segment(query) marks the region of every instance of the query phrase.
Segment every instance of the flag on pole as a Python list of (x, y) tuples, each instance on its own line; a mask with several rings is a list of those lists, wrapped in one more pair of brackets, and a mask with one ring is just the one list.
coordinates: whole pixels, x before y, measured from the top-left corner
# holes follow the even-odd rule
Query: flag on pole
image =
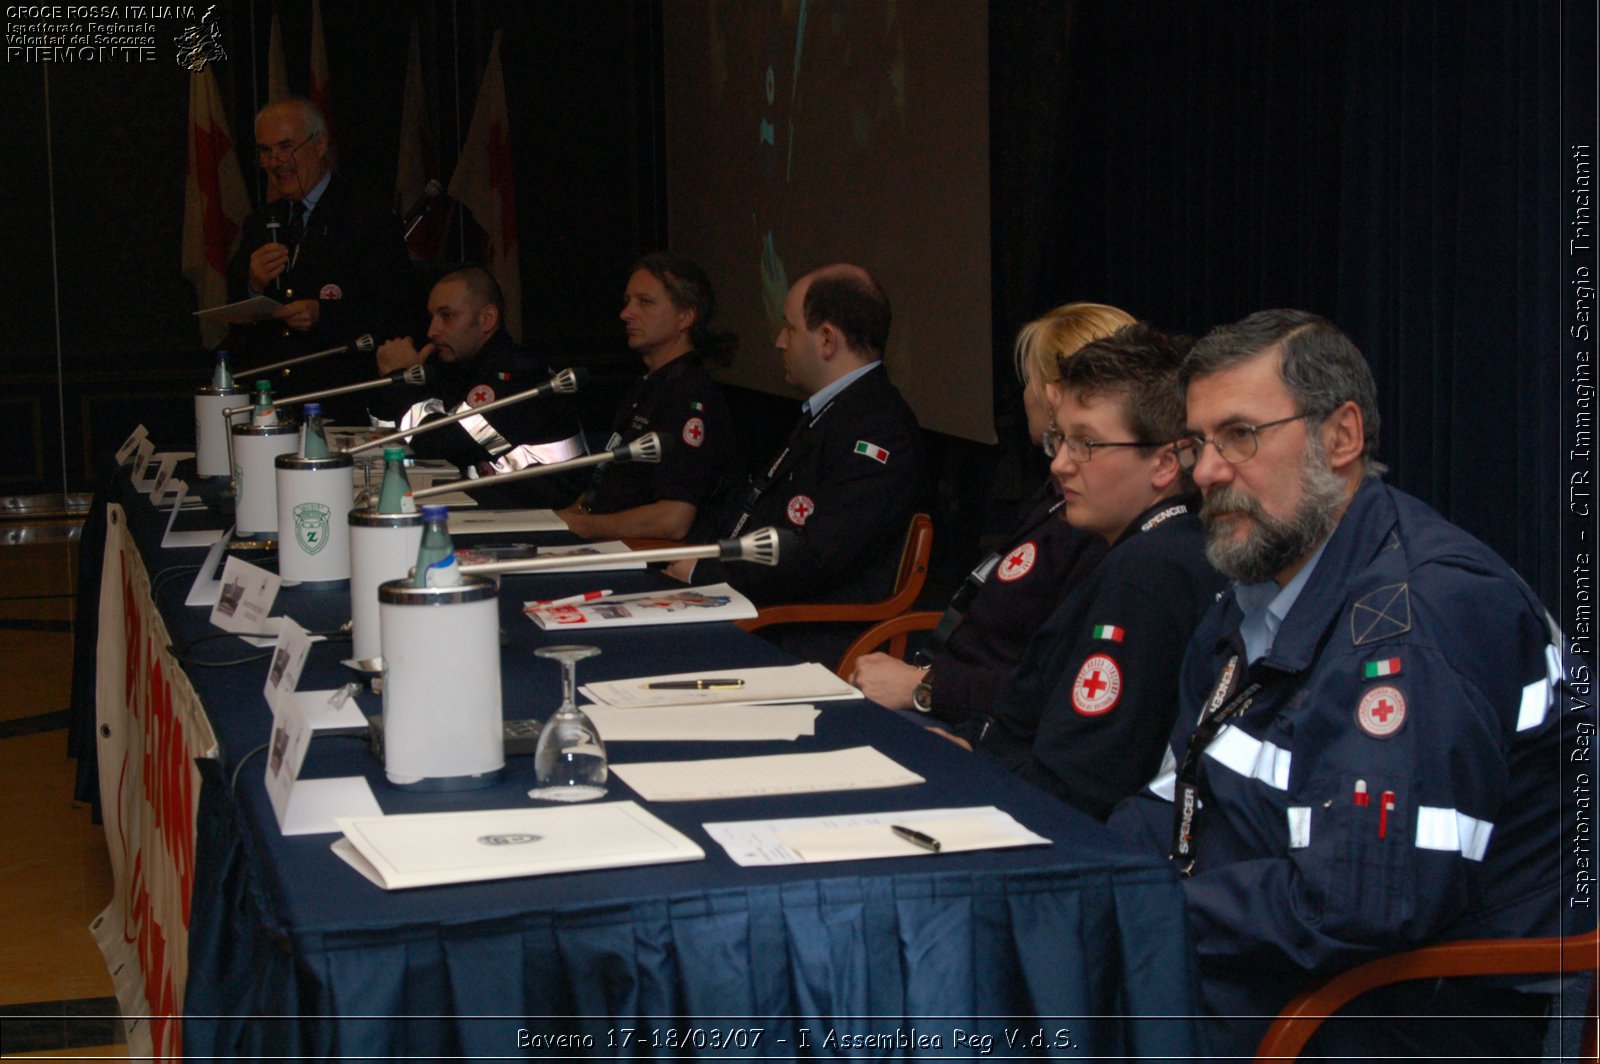
[[(237, 244), (250, 204), (213, 70), (209, 66), (192, 75), (187, 134), (188, 152), (182, 256), (183, 275), (195, 286), (201, 310), (227, 302), (226, 264)], [(202, 338), (207, 347), (214, 347), (223, 337), (225, 325), (203, 325)]]
[[(429, 181), (440, 175), (436, 109), (424, 83), (417, 21), (412, 18), (407, 66), (404, 86), (395, 192), (395, 212), (403, 217), (422, 197)], [(418, 261), (433, 261), (441, 250), (447, 216), (444, 196), (433, 201), (411, 232), (407, 245), (412, 258)]]
[(505, 326), (512, 337), (521, 338), (520, 273), (514, 188), (508, 116), (500, 57), (501, 30), (494, 33), (489, 60), (481, 83), (470, 128), (447, 192), (468, 210), (486, 234), (486, 266), (498, 282), (505, 298)]
[(289, 83), (283, 44), (281, 23), (279, 13), (275, 10), (272, 15), (269, 38), (267, 102), (269, 103), (287, 98), (294, 95)]
[(332, 132), (332, 110), (331, 87), (320, 0), (312, 0), (312, 18), (309, 98), (321, 111), (329, 126), (325, 161), (330, 169), (337, 170), (336, 140)]

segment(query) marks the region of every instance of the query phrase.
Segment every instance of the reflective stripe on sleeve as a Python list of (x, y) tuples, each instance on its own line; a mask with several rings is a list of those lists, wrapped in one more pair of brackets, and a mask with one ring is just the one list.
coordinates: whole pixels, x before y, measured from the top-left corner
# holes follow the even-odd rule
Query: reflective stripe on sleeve
[(564, 440), (540, 444), (522, 444), (501, 455), (490, 463), (497, 473), (513, 472), (530, 466), (556, 463), (583, 456), (588, 453), (581, 435), (575, 435)]
[[(510, 450), (512, 445), (496, 430), (489, 423), (483, 415), (473, 414), (458, 422), (459, 427), (466, 431), (475, 441), (493, 456), (498, 456)], [(465, 409), (471, 409), (463, 403), (454, 413), (461, 413)]]
[(1254, 738), (1233, 725), (1226, 725), (1204, 754), (1240, 775), (1257, 779), (1278, 790), (1287, 790), (1290, 775), (1291, 753), (1269, 742)]
[(1156, 777), (1147, 785), (1147, 789), (1157, 796), (1168, 802), (1175, 801), (1175, 782), (1177, 763), (1176, 757), (1170, 745), (1164, 748), (1163, 759)]
[(1482, 861), (1493, 830), (1493, 823), (1465, 815), (1454, 809), (1421, 806), (1417, 812), (1416, 847), (1423, 849), (1458, 852), (1469, 860)]
[(1310, 807), (1287, 807), (1286, 812), (1290, 849), (1304, 848), (1310, 845), (1311, 823), (1311, 815), (1312, 811)]
[(1545, 654), (1547, 677), (1526, 685), (1523, 689), (1517, 725), (1517, 731), (1526, 731), (1540, 726), (1544, 721), (1552, 705), (1555, 687), (1565, 676), (1559, 649), (1553, 645), (1546, 645)]

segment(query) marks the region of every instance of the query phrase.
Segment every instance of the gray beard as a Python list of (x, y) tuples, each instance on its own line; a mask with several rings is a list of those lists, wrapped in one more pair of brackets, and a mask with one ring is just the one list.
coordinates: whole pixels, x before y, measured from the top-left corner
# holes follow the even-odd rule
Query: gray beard
[[(1333, 530), (1346, 495), (1345, 481), (1328, 468), (1322, 442), (1313, 434), (1302, 461), (1301, 474), (1302, 498), (1287, 520), (1267, 516), (1257, 499), (1231, 487), (1218, 488), (1206, 497), (1200, 515), (1207, 531), (1206, 557), (1217, 571), (1232, 581), (1245, 584), (1264, 583), (1312, 551)], [(1220, 539), (1216, 514), (1229, 511), (1250, 516), (1254, 522), (1244, 539)]]

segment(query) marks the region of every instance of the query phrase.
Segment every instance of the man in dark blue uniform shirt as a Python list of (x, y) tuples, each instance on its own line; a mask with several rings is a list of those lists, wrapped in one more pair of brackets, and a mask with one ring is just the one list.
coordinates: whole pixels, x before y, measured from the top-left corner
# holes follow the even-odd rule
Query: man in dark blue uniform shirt
[(1183, 430), (1183, 401), (1177, 370), (1187, 344), (1140, 322), (1088, 345), (1064, 363), (1055, 406), (1055, 427), (1046, 435), (1068, 522), (1103, 539), (1111, 548), (1037, 633), (1008, 681), (996, 693), (990, 711), (966, 726), (976, 751), (1096, 817), (1105, 817), (1117, 801), (1134, 792), (1159, 763), (1174, 718), (1179, 667), (1191, 633), (1224, 584), (1205, 559), (1196, 495), (1171, 446)]
[[(376, 421), (408, 430), (436, 418), (483, 406), (547, 382), (552, 372), (537, 358), (517, 346), (502, 327), (503, 302), (499, 286), (484, 268), (467, 266), (444, 276), (430, 292), (428, 343), (419, 351), (408, 337), (389, 340), (376, 351), (377, 372), (381, 375), (431, 361), (435, 379), (425, 386), (395, 385), (370, 394), (369, 410)], [(550, 393), (469, 417), (451, 425), (413, 436), (409, 447), (420, 458), (441, 458), (458, 466), (464, 475), (485, 478), (485, 485), (471, 492), (484, 505), (502, 507), (553, 507), (570, 498), (581, 481), (581, 474), (552, 474), (495, 486), (492, 477), (531, 466), (560, 462), (586, 454), (573, 398)]]
[[(1493, 552), (1414, 499), (1380, 483), (1376, 394), (1366, 363), (1349, 339), (1324, 319), (1301, 311), (1267, 311), (1214, 331), (1197, 345), (1186, 362), (1188, 438), (1178, 451), (1203, 492), (1209, 557), (1234, 585), (1201, 624), (1184, 661), (1179, 716), (1163, 766), (1148, 788), (1118, 807), (1110, 823), (1171, 855), (1181, 873), (1201, 971), (1213, 1053), (1247, 1057), (1286, 1000), (1324, 977), (1376, 957), (1439, 941), (1553, 935), (1562, 931), (1562, 844), (1572, 838), (1573, 811), (1558, 779), (1564, 752), (1576, 749), (1575, 731), (1594, 728), (1593, 710), (1567, 698), (1559, 639), (1532, 593)], [(1502, 982), (1425, 980), (1375, 991), (1323, 1027), (1311, 1050), (1363, 1058), (1539, 1055), (1545, 1000)]]
[(629, 277), (620, 317), (626, 328), (628, 345), (642, 358), (646, 371), (623, 398), (616, 412), (608, 447), (627, 444), (653, 431), (661, 436), (665, 450), (659, 463), (612, 463), (595, 470), (585, 491), (558, 513), (572, 532), (587, 539), (649, 538), (683, 540), (695, 529), (708, 529), (707, 506), (716, 490), (731, 473), (736, 449), (731, 418), (721, 392), (702, 362), (708, 358), (721, 358), (733, 344), (732, 336), (711, 331), (717, 302), (710, 279), (698, 265), (683, 257), (660, 251), (640, 259)]
[[(785, 323), (776, 340), (789, 384), (810, 396), (787, 444), (752, 483), (717, 532), (732, 536), (767, 525), (796, 532), (798, 546), (772, 566), (673, 563), (668, 574), (697, 583), (726, 581), (761, 605), (788, 602), (867, 602), (887, 597), (893, 588), (903, 543), (920, 494), (923, 471), (922, 437), (913, 412), (890, 381), (882, 361), (892, 319), (888, 299), (870, 273), (857, 265), (827, 265), (802, 277), (792, 286), (785, 303)], [(792, 653), (833, 664), (854, 635), (852, 631), (776, 632)]]

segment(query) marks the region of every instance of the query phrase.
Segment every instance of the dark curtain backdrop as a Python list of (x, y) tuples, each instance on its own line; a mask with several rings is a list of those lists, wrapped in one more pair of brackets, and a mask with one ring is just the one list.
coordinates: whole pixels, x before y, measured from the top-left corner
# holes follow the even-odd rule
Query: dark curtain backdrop
[(1107, 301), (1174, 330), (1197, 333), (1265, 307), (1296, 306), (1322, 313), (1343, 327), (1367, 356), (1377, 377), (1383, 426), (1381, 453), (1394, 484), (1424, 499), (1502, 553), (1553, 605), (1565, 564), (1557, 555), (1566, 476), (1559, 467), (1561, 359), (1560, 170), (1565, 153), (1559, 129), (1561, 5), (1550, 0), (1297, 3), (1110, 2), (996, 4), (994, 36), (1018, 45), (995, 96), (996, 242), (996, 343), (1001, 346), (1026, 318), (1071, 298)]

